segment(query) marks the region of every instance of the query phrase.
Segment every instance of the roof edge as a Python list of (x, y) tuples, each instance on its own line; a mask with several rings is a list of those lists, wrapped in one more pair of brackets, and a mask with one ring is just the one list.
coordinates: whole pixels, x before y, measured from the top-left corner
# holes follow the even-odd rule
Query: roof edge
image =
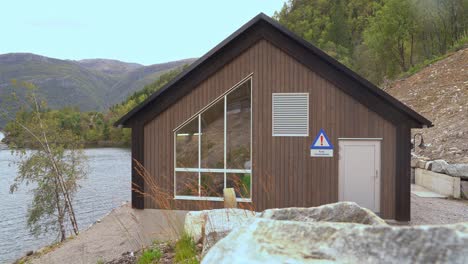
[(130, 119), (148, 104), (152, 101), (157, 97), (164, 93), (167, 89), (177, 82), (186, 77), (187, 75), (213, 55), (221, 50), (227, 44), (240, 35), (246, 30), (261, 20), (265, 20), (269, 17), (263, 13), (259, 13), (259, 14), (246, 23), (240, 28), (230, 35), (217, 45), (201, 57), (194, 62), (187, 68), (179, 74), (169, 82), (138, 105), (115, 122), (113, 126), (127, 126)]
[(293, 39), (301, 44), (316, 54), (321, 58), (325, 60), (328, 64), (354, 79), (359, 83), (369, 88), (369, 90), (401, 111), (405, 114), (409, 116), (423, 126), (424, 125), (431, 127), (433, 126), (432, 122), (403, 103), (377, 86), (355, 72), (340, 62), (312, 44), (304, 39), (300, 37), (293, 32), (282, 25), (278, 22), (271, 18), (263, 14), (262, 18), (266, 20), (270, 24), (287, 36)]
[(297, 42), (315, 54), (327, 63), (339, 71), (355, 80), (359, 84), (365, 86), (369, 91), (387, 102), (422, 127), (426, 126), (431, 127), (433, 126), (432, 122), (392, 96), (369, 81), (359, 75), (341, 63), (307, 41), (298, 36), (288, 29), (283, 26), (273, 19), (263, 13), (260, 13), (245, 24), (193, 63), (186, 69), (169, 82), (115, 122), (113, 126), (120, 126), (128, 127), (132, 118), (150, 103), (158, 97), (164, 94), (171, 86), (187, 77), (190, 73), (201, 65), (211, 57), (219, 52), (229, 43), (244, 33), (248, 29), (260, 21), (264, 21), (277, 30), (286, 36)]

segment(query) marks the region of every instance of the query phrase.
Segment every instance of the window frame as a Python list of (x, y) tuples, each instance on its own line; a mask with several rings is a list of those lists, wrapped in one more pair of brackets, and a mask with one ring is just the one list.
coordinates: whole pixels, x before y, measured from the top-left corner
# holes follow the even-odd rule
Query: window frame
[[(279, 92), (275, 93), (272, 93), (271, 102), (272, 102), (271, 106), (272, 126), (271, 125), (272, 132), (272, 136), (275, 137), (307, 137), (309, 136), (310, 124), (310, 119), (309, 121), (310, 115), (310, 96), (308, 92), (294, 92), (284, 93)], [(302, 95), (306, 96), (307, 100), (307, 132), (304, 134), (275, 134), (274, 125), (275, 125), (274, 110), (274, 99), (275, 95)]]
[[(191, 200), (214, 201), (224, 201), (224, 197), (211, 197), (201, 196), (201, 173), (205, 172), (218, 173), (224, 173), (224, 188), (226, 188), (227, 180), (227, 175), (230, 173), (241, 173), (250, 174), (250, 191), (249, 189), (250, 197), (248, 198), (236, 198), (236, 201), (241, 202), (252, 202), (252, 196), (253, 168), (252, 164), (253, 152), (252, 148), (253, 128), (253, 73), (251, 73), (230, 88), (228, 90), (205, 106), (195, 114), (173, 129), (174, 142), (173, 146), (174, 156), (174, 162), (173, 166), (174, 172), (173, 178), (174, 192), (174, 200)], [(250, 81), (250, 158), (251, 166), (250, 170), (246, 169), (228, 169), (227, 166), (227, 109), (227, 96), (248, 81)], [(224, 159), (223, 157), (224, 164), (224, 168), (220, 169), (215, 169), (201, 168), (201, 114), (203, 113), (209, 108), (221, 100), (224, 100), (224, 138), (223, 147)], [(177, 145), (177, 131), (183, 126), (198, 118), (198, 168), (177, 168), (177, 154), (176, 149)], [(198, 196), (177, 195), (176, 190), (177, 192), (176, 176), (177, 172), (198, 172)]]

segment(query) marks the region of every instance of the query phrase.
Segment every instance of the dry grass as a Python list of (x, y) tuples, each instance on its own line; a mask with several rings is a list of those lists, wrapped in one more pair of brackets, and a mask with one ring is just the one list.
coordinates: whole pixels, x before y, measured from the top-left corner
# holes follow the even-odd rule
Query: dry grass
[[(169, 228), (169, 233), (176, 234), (177, 238), (182, 236), (180, 229), (181, 224), (175, 215), (172, 211), (178, 209), (178, 201), (175, 200), (173, 195), (172, 182), (173, 177), (161, 177), (167, 180), (164, 182), (157, 182), (155, 176), (154, 178), (142, 164), (135, 160), (135, 170), (142, 178), (144, 182), (145, 190), (142, 192), (140, 186), (134, 185), (133, 190), (144, 197), (144, 198), (152, 201), (156, 208), (165, 210), (164, 213), (166, 222), (170, 225), (164, 229)], [(213, 201), (205, 200), (201, 199), (196, 201), (194, 211), (209, 210), (213, 209)], [(233, 182), (233, 187), (236, 193), (241, 194), (247, 192), (245, 184), (241, 180)], [(256, 211), (256, 205), (252, 202), (238, 202), (238, 208), (254, 212)], [(195, 184), (185, 184), (183, 188), (192, 193), (198, 193), (198, 182)], [(265, 185), (261, 186), (263, 191), (269, 194), (272, 186), (272, 182), (267, 180)], [(215, 187), (208, 188), (202, 186), (201, 191), (202, 194), (216, 193)], [(161, 186), (170, 186), (165, 188)], [(227, 214), (230, 210), (226, 210)]]
[[(163, 210), (165, 221), (159, 221), (168, 224), (160, 228), (165, 231), (168, 237), (178, 237), (177, 241), (174, 241), (176, 248), (176, 263), (191, 263), (197, 259), (201, 259), (200, 252), (194, 250), (195, 244), (201, 241), (194, 241), (180, 228), (183, 224), (173, 211), (178, 209), (178, 201), (174, 199), (172, 177), (159, 177), (165, 179), (165, 182), (158, 182), (141, 163), (135, 160), (135, 169), (137, 174), (141, 176), (144, 182), (145, 190), (141, 190), (140, 186), (133, 185), (132, 190), (143, 196), (146, 201), (149, 200), (154, 204), (156, 208)], [(267, 200), (274, 200), (275, 197), (272, 191), (274, 184), (271, 178), (267, 174), (264, 181), (261, 182), (259, 188), (267, 194)], [(213, 201), (210, 201), (201, 199), (192, 204), (195, 206), (194, 211), (209, 210), (213, 209)], [(238, 209), (244, 209), (246, 214), (256, 212), (256, 207), (254, 202), (238, 202)], [(238, 181), (233, 184), (234, 191), (238, 194), (246, 193), (245, 183)], [(198, 193), (198, 182), (195, 184), (186, 184), (183, 187), (193, 193)], [(201, 188), (201, 193), (216, 193), (216, 189)], [(232, 210), (225, 210), (226, 215), (225, 220), (229, 221), (229, 215)], [(195, 259), (193, 255), (195, 251), (197, 255)], [(179, 253), (177, 249), (179, 246)]]

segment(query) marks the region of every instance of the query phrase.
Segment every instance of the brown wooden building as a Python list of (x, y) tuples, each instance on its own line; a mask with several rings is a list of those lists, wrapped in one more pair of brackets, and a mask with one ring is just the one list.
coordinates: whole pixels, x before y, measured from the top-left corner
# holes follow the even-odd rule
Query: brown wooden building
[[(223, 206), (222, 190), (234, 186), (239, 202), (252, 203), (258, 211), (270, 208), (298, 206), (307, 207), (344, 200), (352, 200), (381, 214), (384, 219), (410, 220), (410, 129), (432, 126), (431, 122), (341, 64), (320, 50), (283, 27), (264, 14), (260, 14), (198, 60), (173, 80), (115, 123), (132, 129), (132, 148), (133, 166), (139, 161), (162, 189), (171, 194), (179, 209), (196, 209), (199, 202), (211, 203), (214, 208)], [(132, 190), (132, 205), (136, 208), (157, 208), (152, 200)], [(148, 186), (134, 168), (131, 181), (142, 190), (148, 192)]]

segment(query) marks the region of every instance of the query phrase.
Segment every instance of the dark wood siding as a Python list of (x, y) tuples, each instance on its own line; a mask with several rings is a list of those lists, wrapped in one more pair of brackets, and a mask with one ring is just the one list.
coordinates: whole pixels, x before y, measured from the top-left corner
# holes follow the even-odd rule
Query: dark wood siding
[[(252, 199), (256, 210), (263, 210), (269, 208), (295, 206), (313, 206), (338, 201), (338, 138), (382, 138), (381, 199), (381, 210), (384, 218), (395, 218), (396, 141), (397, 131), (394, 125), (353, 98), (266, 40), (261, 40), (207, 79), (185, 96), (180, 99), (144, 126), (144, 165), (159, 186), (171, 193), (173, 192), (174, 160), (173, 129), (183, 122), (249, 74), (253, 73), (252, 95), (253, 127), (252, 163), (253, 168)], [(310, 132), (308, 137), (272, 137), (271, 97), (273, 92), (308, 92), (310, 97)], [(321, 127), (325, 130), (335, 147), (335, 154), (333, 158), (311, 158), (309, 154), (309, 146)], [(177, 201), (178, 209), (198, 209), (195, 201)], [(145, 197), (145, 208), (154, 208), (158, 207), (150, 197)], [(211, 207), (222, 207), (222, 202), (209, 202)], [(150, 187), (144, 186), (148, 192)]]
[(133, 125), (132, 132), (132, 162), (131, 160), (132, 168), (132, 180), (131, 184), (132, 196), (131, 194), (133, 208), (142, 209), (144, 208), (144, 201), (143, 197), (144, 189), (144, 181), (140, 174), (138, 173), (137, 169), (144, 165), (143, 154), (144, 156), (144, 143), (143, 145), (144, 134), (143, 125), (139, 123)]
[(410, 188), (411, 184), (410, 175), (411, 146), (410, 145), (411, 137), (411, 133), (410, 128), (405, 124), (399, 124), (397, 128), (396, 144), (397, 146), (396, 153), (398, 153), (396, 161), (396, 172), (398, 176), (395, 181), (396, 195), (395, 207), (399, 209), (395, 211), (395, 219), (401, 221), (410, 221), (410, 213), (411, 209), (410, 196)]

